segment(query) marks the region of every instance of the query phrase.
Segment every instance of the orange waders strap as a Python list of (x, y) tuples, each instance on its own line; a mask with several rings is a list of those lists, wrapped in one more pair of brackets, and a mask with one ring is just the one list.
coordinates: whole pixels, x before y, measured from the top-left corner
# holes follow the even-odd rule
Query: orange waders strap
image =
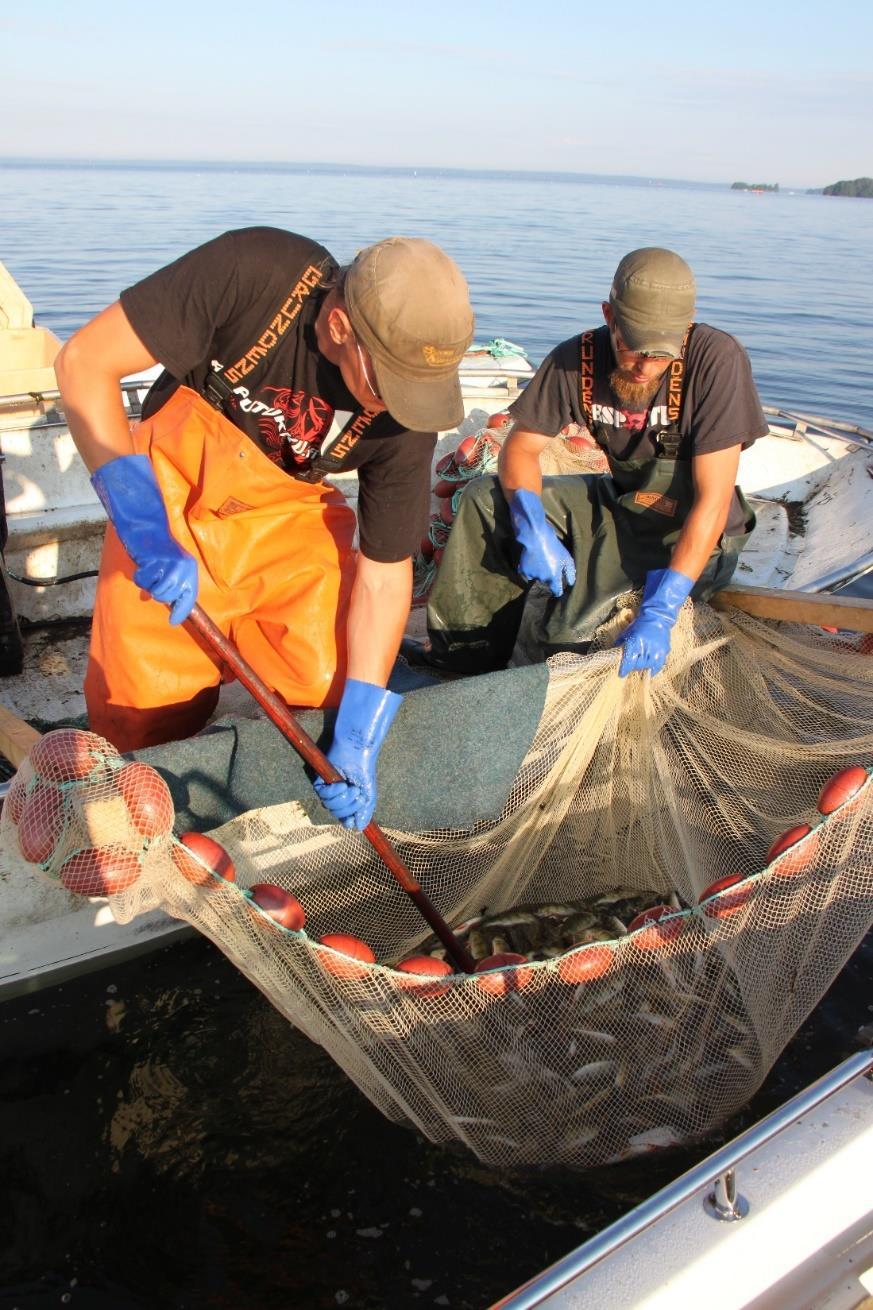
[[(685, 396), (686, 367), (685, 358), (688, 341), (695, 324), (691, 323), (686, 331), (679, 357), (671, 361), (667, 383), (667, 413), (670, 427), (657, 433), (654, 438), (659, 448), (658, 457), (676, 459), (681, 438), (679, 427)], [(580, 357), (580, 403), (586, 427), (594, 436), (595, 432), (593, 416), (593, 397), (595, 373), (595, 329), (582, 333)]]

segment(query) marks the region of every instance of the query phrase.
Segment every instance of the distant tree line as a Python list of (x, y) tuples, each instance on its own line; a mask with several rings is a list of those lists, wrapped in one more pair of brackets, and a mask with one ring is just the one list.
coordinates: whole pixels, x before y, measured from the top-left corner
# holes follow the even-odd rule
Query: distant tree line
[(873, 177), (861, 177), (853, 180), (844, 180), (823, 188), (822, 194), (827, 195), (847, 196), (867, 198), (873, 198)]
[(779, 192), (779, 184), (766, 184), (764, 183), (750, 184), (740, 181), (732, 183), (731, 189), (770, 192)]

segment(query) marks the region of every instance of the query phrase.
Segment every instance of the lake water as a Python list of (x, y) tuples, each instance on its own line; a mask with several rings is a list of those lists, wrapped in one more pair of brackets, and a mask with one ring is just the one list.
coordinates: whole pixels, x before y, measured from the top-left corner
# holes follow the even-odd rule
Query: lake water
[[(200, 939), (0, 1007), (0, 1310), (333, 1310), (396, 1310), (435, 1306), (479, 1310), (557, 1258), (857, 1048), (859, 1027), (870, 1023), (873, 946), (868, 938), (787, 1050), (748, 1109), (711, 1141), (589, 1175), (500, 1173), (383, 1119), (319, 1048), (291, 1028), (210, 943)], [(470, 280), (481, 340), (500, 335), (525, 345), (535, 363), (557, 341), (596, 321), (615, 263), (631, 247), (660, 243), (680, 250), (697, 272), (701, 318), (737, 334), (748, 348), (764, 402), (873, 425), (873, 402), (867, 382), (873, 354), (873, 203), (801, 195), (748, 195), (714, 187), (589, 179), (331, 169), (181, 167), (54, 167), (0, 164), (0, 256), (34, 304), (38, 321), (65, 337), (138, 277), (227, 227), (269, 222), (318, 237), (343, 261), (360, 246), (393, 232), (432, 236), (456, 257)]]
[(751, 194), (709, 185), (584, 178), (576, 175), (214, 165), (61, 165), (0, 161), (0, 258), (24, 288), (41, 323), (65, 338), (133, 281), (227, 228), (266, 223), (301, 232), (321, 241), (343, 262), (362, 246), (392, 233), (426, 236), (443, 245), (458, 261), (470, 281), (479, 339), (501, 336), (525, 346), (535, 363), (559, 340), (596, 323), (617, 262), (630, 248), (663, 244), (680, 252), (696, 271), (699, 318), (736, 334), (749, 351), (763, 403), (873, 425), (873, 202), (795, 193)]

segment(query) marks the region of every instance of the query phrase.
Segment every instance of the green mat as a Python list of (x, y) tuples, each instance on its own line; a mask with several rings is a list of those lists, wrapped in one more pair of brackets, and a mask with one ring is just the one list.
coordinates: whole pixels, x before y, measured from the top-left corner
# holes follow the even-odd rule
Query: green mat
[[(499, 815), (539, 723), (548, 682), (548, 669), (542, 664), (417, 688), (407, 693), (380, 754), (377, 821), (386, 828), (423, 832), (438, 827), (462, 827)], [(157, 768), (170, 788), (177, 814), (176, 831), (207, 831), (247, 811), (296, 799), (316, 824), (332, 821), (313, 792), (306, 767), (276, 727), (266, 719), (233, 718), (221, 719), (195, 737), (136, 752), (132, 756)], [(297, 717), (301, 728), (322, 747), (329, 743), (332, 713), (301, 711)]]

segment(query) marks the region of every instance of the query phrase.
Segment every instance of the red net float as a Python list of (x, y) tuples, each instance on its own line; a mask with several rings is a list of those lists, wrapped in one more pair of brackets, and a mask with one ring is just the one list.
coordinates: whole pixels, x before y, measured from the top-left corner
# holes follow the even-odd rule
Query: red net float
[(474, 435), (466, 438), (459, 443), (455, 450), (453, 457), (455, 462), (458, 466), (467, 464), (478, 453), (477, 449), (480, 439), (478, 435)]
[(207, 890), (213, 889), (219, 885), (212, 875), (229, 882), (235, 882), (236, 876), (235, 868), (228, 854), (220, 844), (204, 834), (188, 832), (181, 835), (178, 844), (173, 844), (172, 857), (178, 871), (190, 882)]
[(433, 561), (438, 567), (443, 557), (445, 549), (443, 546), (439, 548), (434, 550), (433, 557)]
[(422, 539), (420, 545), (420, 554), (425, 560), (429, 560), (433, 558), (434, 550), (433, 544), (428, 535), (425, 535)]
[(251, 887), (250, 891), (253, 902), (269, 917), (285, 929), (296, 932), (303, 930), (306, 919), (305, 913), (299, 900), (290, 892), (274, 884), (260, 883)]
[(614, 961), (614, 952), (612, 947), (604, 945), (592, 945), (576, 949), (560, 957), (557, 963), (557, 975), (564, 984), (573, 985), (590, 982), (604, 976), (612, 968)]
[(170, 791), (160, 774), (149, 765), (139, 762), (125, 764), (117, 775), (115, 781), (128, 809), (133, 825), (142, 837), (149, 839), (168, 834), (172, 828), (175, 813)]
[(319, 953), (320, 962), (323, 968), (334, 976), (344, 980), (355, 980), (366, 976), (368, 970), (361, 965), (376, 963), (375, 954), (367, 943), (351, 935), (342, 933), (332, 933), (319, 938), (320, 944), (330, 949)]
[(510, 416), (508, 412), (500, 412), (489, 417), (486, 425), (488, 429), (503, 428), (510, 420)]
[(828, 815), (854, 797), (860, 790), (867, 780), (867, 770), (859, 765), (852, 765), (841, 770), (832, 776), (821, 789), (817, 802), (817, 808), (822, 815)]
[(439, 516), (442, 522), (448, 527), (452, 525), (454, 517), (454, 513), (451, 499), (446, 499), (442, 501), (439, 511)]
[(499, 996), (522, 990), (532, 981), (533, 971), (529, 968), (517, 967), (527, 964), (525, 955), (507, 952), (486, 957), (478, 961), (475, 966), (476, 982), (480, 989), (492, 995)]
[[(766, 866), (778, 860), (777, 864), (773, 871), (775, 875), (782, 877), (790, 877), (802, 872), (816, 857), (818, 846), (817, 836), (805, 843), (801, 849), (798, 845), (814, 831), (809, 823), (802, 823), (793, 826), (778, 836), (768, 850), (765, 861)], [(793, 852), (789, 855), (785, 855), (789, 850)], [(793, 850), (794, 846), (798, 846), (798, 850)]]
[(458, 485), (457, 481), (452, 481), (444, 479), (438, 479), (433, 486), (433, 494), (442, 499), (451, 497), (457, 489)]
[(446, 978), (454, 972), (449, 962), (424, 955), (416, 955), (401, 961), (396, 967), (398, 972), (410, 976), (400, 985), (422, 995), (433, 996), (445, 994), (449, 989), (448, 985), (431, 981), (436, 978)]
[(652, 906), (638, 915), (628, 925), (628, 934), (636, 934), (633, 944), (637, 949), (649, 951), (659, 950), (677, 939), (684, 929), (684, 919), (673, 907), (666, 905)]
[(700, 905), (712, 897), (718, 898), (711, 903), (703, 906), (704, 914), (709, 918), (720, 919), (729, 917), (741, 909), (749, 901), (753, 888), (743, 873), (733, 873), (715, 881), (703, 890), (699, 898)]
[(446, 477), (458, 473), (455, 462), (454, 451), (438, 459), (434, 467), (434, 471), (437, 477)]
[(38, 782), (27, 795), (22, 806), (18, 827), (18, 841), (22, 856), (30, 863), (43, 864), (49, 860), (65, 827), (65, 803), (64, 794), (56, 788)]
[(60, 881), (68, 891), (84, 896), (110, 896), (126, 890), (136, 882), (140, 872), (140, 866), (135, 854), (125, 847), (104, 846), (87, 848), (77, 852), (63, 863), (59, 872)]
[(84, 779), (97, 769), (104, 766), (108, 748), (106, 742), (96, 734), (73, 728), (60, 728), (48, 732), (35, 743), (30, 754), (31, 765), (36, 773), (53, 781), (71, 781)]

